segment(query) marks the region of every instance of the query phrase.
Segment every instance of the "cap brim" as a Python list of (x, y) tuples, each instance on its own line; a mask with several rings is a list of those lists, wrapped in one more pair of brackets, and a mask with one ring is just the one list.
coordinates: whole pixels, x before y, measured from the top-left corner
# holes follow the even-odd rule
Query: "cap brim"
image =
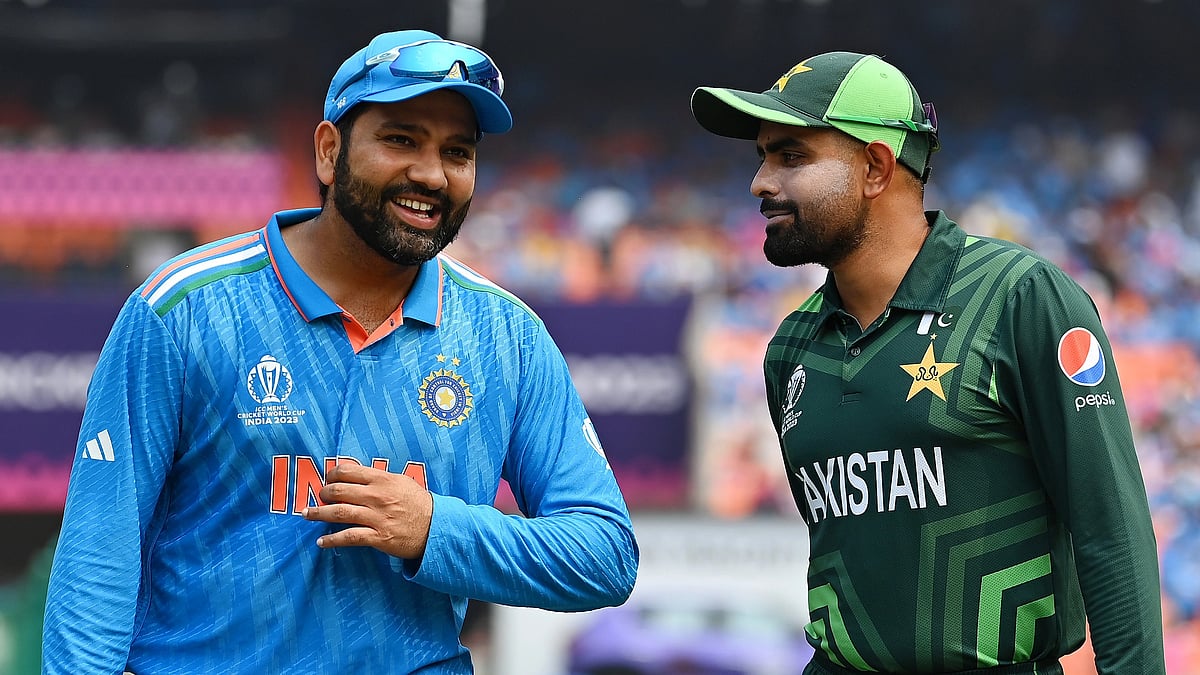
[(707, 87), (700, 87), (695, 90), (691, 99), (691, 108), (693, 115), (700, 125), (710, 132), (721, 136), (743, 139), (757, 139), (762, 120), (786, 125), (816, 127), (830, 127), (830, 124), (786, 105), (767, 93), (756, 93), (730, 89)]
[(475, 112), (480, 131), (486, 133), (505, 133), (511, 129), (513, 122), (510, 110), (500, 97), (487, 88), (468, 82), (458, 81), (432, 82), (421, 81), (414, 83), (409, 83), (364, 97), (358, 102), (388, 103), (402, 101), (440, 89), (451, 89), (465, 96), (471, 104)]

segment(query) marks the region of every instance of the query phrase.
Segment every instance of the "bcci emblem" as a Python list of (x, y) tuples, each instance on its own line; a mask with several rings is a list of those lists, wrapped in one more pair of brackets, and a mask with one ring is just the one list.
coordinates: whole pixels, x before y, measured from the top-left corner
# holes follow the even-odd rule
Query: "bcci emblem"
[(789, 430), (796, 425), (803, 411), (796, 409), (806, 383), (806, 374), (803, 365), (798, 365), (792, 373), (787, 386), (785, 403), (783, 407), (780, 433), (781, 437)]
[(459, 375), (452, 370), (440, 369), (432, 372), (424, 378), (419, 388), (419, 400), (421, 409), (432, 422), (443, 427), (451, 427), (463, 423), (473, 410), (473, 396), (470, 390), (470, 385)]
[(252, 398), (258, 403), (262, 404), (281, 403), (286, 400), (292, 391), (293, 385), (293, 379), (288, 369), (276, 359), (269, 355), (265, 355), (250, 371), (247, 378), (247, 388)]

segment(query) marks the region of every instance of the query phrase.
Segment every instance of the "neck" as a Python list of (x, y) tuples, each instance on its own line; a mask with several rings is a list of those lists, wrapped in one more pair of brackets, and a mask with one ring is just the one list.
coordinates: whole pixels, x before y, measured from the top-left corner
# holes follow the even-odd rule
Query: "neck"
[(412, 287), (419, 267), (398, 265), (384, 258), (364, 243), (338, 214), (329, 207), (315, 218), (283, 229), (281, 233), (289, 251), (306, 274), (341, 307), (352, 315), (370, 333), (398, 308)]
[(846, 311), (853, 316), (864, 329), (875, 321), (885, 310), (916, 257), (930, 230), (922, 210), (894, 220), (873, 219), (869, 227), (868, 241), (832, 269), (834, 280)]

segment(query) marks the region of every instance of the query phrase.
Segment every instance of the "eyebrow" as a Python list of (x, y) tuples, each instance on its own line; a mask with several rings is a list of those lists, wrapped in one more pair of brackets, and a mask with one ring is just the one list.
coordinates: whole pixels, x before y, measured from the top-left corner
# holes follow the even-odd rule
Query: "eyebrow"
[(765, 146), (760, 145), (756, 148), (760, 157), (787, 149), (796, 148), (806, 149), (809, 144), (799, 138), (789, 137), (767, 143)]
[[(419, 124), (391, 121), (387, 121), (380, 124), (378, 131), (398, 131), (429, 136), (430, 132), (424, 126)], [(478, 145), (478, 141), (475, 135), (456, 134), (451, 136), (446, 140), (453, 144), (464, 144), (474, 147)]]

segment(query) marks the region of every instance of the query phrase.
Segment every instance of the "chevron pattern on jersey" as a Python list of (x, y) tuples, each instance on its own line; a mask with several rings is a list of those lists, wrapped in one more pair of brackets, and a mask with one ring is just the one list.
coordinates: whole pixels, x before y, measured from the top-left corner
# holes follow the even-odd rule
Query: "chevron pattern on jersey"
[[(883, 662), (891, 669), (899, 669), (899, 664), (889, 652), (880, 633), (871, 621), (852, 584), (840, 552), (833, 552), (810, 561), (810, 574), (827, 570), (835, 572), (830, 576), (839, 587), (835, 589), (830, 583), (810, 589), (808, 599), (811, 622), (804, 630), (819, 643), (819, 648), (835, 662), (842, 666), (868, 671), (873, 669), (865, 662), (862, 652), (864, 648), (869, 648), (874, 657), (873, 662)], [(855, 644), (850, 635), (851, 631), (862, 636), (862, 644)], [(846, 599), (847, 606), (843, 607), (838, 601), (839, 597)]]
[[(1019, 544), (1046, 534), (1047, 524), (1043, 511), (1044, 494), (1031, 492), (996, 504), (928, 524), (922, 528), (917, 610), (918, 656), (923, 669), (970, 669), (996, 664), (987, 662), (987, 656), (994, 657), (1000, 648), (991, 646), (992, 642), (1000, 644), (999, 625), (988, 637), (980, 634), (981, 615), (990, 612), (985, 606), (989, 599), (981, 598), (979, 608), (963, 606), (963, 599), (977, 597), (976, 593), (965, 591), (969, 584), (987, 591), (985, 577), (973, 576), (972, 563), (986, 560), (986, 569), (994, 569), (997, 560), (1009, 556), (1005, 549), (1019, 549)], [(973, 645), (979, 654), (981, 641), (987, 649), (987, 655), (980, 655), (980, 664), (934, 664), (932, 654), (937, 653), (954, 653), (953, 645)], [(1020, 583), (1048, 576), (1048, 562), (1046, 573), (1024, 579)], [(1017, 559), (1007, 570), (1028, 562)], [(993, 586), (1003, 580), (1003, 576), (992, 581)], [(966, 621), (965, 616), (973, 616), (975, 621)], [(1000, 587), (1001, 592), (1010, 587)]]

